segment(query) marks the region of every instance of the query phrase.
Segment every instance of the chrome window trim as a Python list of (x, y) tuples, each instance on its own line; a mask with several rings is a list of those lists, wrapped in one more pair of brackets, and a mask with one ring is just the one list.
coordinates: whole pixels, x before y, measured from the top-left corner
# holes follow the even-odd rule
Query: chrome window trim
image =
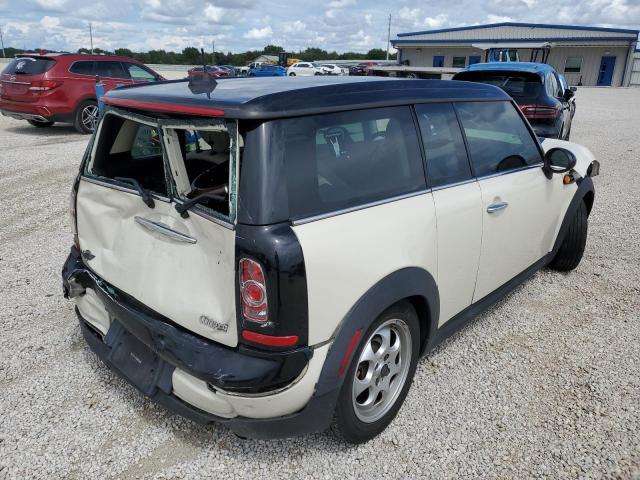
[(452, 188), (463, 185), (473, 183), (478, 181), (478, 179), (474, 177), (471, 177), (471, 178), (463, 180), (457, 182), (449, 183), (432, 187), (431, 191), (437, 191), (445, 189)]
[[(197, 215), (203, 218), (226, 228), (230, 230), (235, 230), (235, 225), (208, 213), (199, 205), (195, 205), (187, 211), (191, 214), (192, 213)], [(184, 202), (176, 201), (176, 204)]]
[(21, 85), (31, 85), (31, 83), (29, 82), (22, 82), (6, 80), (1, 80), (1, 83), (5, 83)]
[(537, 162), (537, 163), (523, 167), (518, 168), (516, 169), (512, 169), (476, 177), (478, 181), (485, 179), (497, 177), (510, 174), (519, 172), (529, 170), (536, 168), (542, 168), (544, 162)]
[[(138, 191), (134, 189), (122, 186), (120, 184), (88, 176), (83, 174), (80, 179), (100, 186), (101, 186), (128, 193), (141, 197)], [(165, 203), (170, 203), (170, 198), (162, 196), (152, 191), (149, 191), (150, 195), (155, 199), (161, 201)]]
[(389, 197), (379, 200), (357, 205), (350, 207), (298, 219), (290, 221), (293, 226), (301, 225), (324, 219), (373, 207), (406, 199), (431, 193), (433, 190), (428, 188), (413, 192)]

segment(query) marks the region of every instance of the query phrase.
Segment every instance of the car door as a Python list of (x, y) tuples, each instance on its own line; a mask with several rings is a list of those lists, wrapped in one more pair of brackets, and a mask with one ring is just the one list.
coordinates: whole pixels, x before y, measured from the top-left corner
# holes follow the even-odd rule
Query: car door
[(313, 75), (311, 65), (307, 63), (304, 63), (299, 65), (299, 70), (298, 75), (306, 76)]
[(473, 301), (478, 301), (524, 271), (546, 255), (552, 242), (558, 220), (562, 193), (555, 181), (546, 178), (542, 170), (542, 154), (538, 144), (515, 105), (508, 101), (492, 102), (456, 102), (456, 110), (463, 128), (473, 167), (480, 188), (482, 200), (482, 244), (477, 278)]
[(437, 280), (440, 296), (440, 325), (451, 318), (471, 304), (475, 287), (481, 248), (482, 230), (482, 201), (480, 188), (472, 173), (459, 124), (452, 103), (416, 105), (416, 109), (427, 165), (429, 185), (432, 189), (437, 223)]

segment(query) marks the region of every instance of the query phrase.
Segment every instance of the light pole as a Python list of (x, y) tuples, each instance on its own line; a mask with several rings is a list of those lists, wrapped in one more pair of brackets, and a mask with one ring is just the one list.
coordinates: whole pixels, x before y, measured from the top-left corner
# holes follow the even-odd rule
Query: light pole
[(389, 58), (389, 54), (390, 40), (390, 34), (391, 18), (391, 14), (389, 14), (388, 27), (388, 34), (386, 52), (386, 59), (388, 62)]
[(89, 22), (89, 28), (90, 38), (91, 50), (91, 54), (95, 53), (94, 52), (93, 44), (92, 33), (92, 24), (93, 23)]
[(4, 47), (3, 36), (2, 28), (0, 26), (0, 41), (2, 52), (2, 57), (5, 58), (6, 58), (5, 49)]

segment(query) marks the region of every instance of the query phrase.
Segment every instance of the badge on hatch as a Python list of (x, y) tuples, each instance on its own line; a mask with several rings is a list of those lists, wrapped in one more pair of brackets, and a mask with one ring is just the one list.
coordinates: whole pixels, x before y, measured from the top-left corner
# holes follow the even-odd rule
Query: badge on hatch
[(205, 315), (201, 315), (199, 319), (200, 323), (203, 325), (216, 330), (224, 332), (227, 332), (228, 328), (228, 324), (219, 322), (210, 318)]

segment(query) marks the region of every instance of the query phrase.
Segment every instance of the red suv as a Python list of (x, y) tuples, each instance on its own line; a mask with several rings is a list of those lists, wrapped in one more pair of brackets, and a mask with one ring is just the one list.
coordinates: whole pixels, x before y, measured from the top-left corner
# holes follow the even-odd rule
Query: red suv
[(136, 60), (125, 57), (73, 54), (22, 54), (13, 59), (0, 75), (0, 113), (14, 118), (27, 120), (30, 124), (39, 127), (48, 127), (57, 122), (72, 123), (80, 133), (90, 133), (94, 130), (98, 114), (95, 87), (97, 75), (104, 85), (105, 93), (116, 86), (164, 80), (160, 75)]

